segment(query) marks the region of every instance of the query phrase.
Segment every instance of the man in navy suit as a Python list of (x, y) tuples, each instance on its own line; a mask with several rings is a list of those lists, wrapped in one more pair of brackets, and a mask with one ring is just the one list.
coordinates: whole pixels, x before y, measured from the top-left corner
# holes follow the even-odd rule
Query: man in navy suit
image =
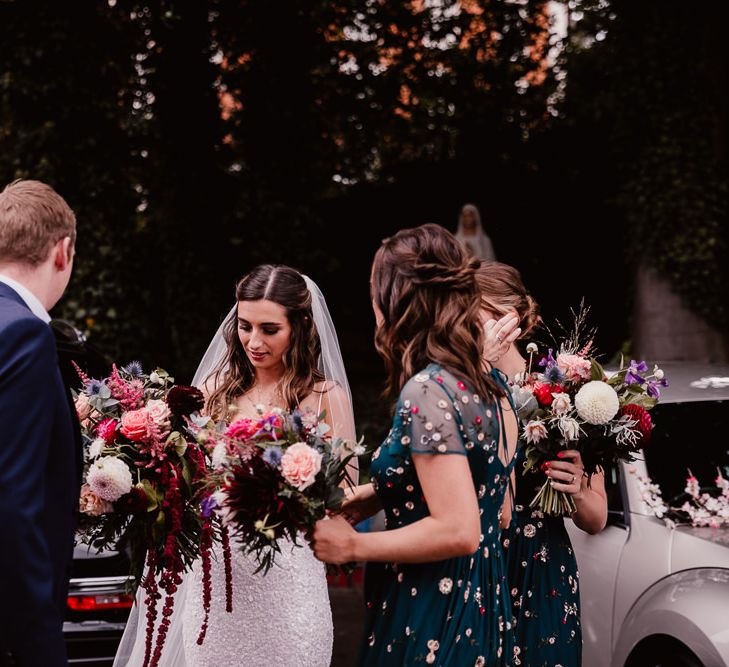
[(51, 187), (36, 181), (16, 181), (0, 193), (0, 663), (23, 666), (55, 667), (67, 664), (62, 628), (73, 547), (80, 481), (80, 450), (75, 434), (74, 415), (60, 374), (54, 336), (50, 328), (48, 311), (58, 302), (67, 286), (72, 270), (76, 228), (75, 216), (66, 203)]

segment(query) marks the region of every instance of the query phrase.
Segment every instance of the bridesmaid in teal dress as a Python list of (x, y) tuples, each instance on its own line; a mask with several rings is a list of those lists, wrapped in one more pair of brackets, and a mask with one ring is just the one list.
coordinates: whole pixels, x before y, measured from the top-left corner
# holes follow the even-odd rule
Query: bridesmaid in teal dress
[(314, 553), (324, 561), (370, 560), (384, 562), (377, 588), (366, 592), (366, 622), (360, 664), (365, 666), (438, 665), (446, 667), (510, 665), (513, 657), (510, 597), (500, 539), (499, 518), (514, 461), (517, 424), (502, 374), (482, 372), (480, 361), (483, 339), (474, 274), (479, 262), (468, 258), (452, 235), (434, 224), (405, 231), (386, 241), (375, 259), (372, 278), (373, 301), (378, 322), (377, 345), (389, 371), (391, 386), (400, 390), (391, 432), (372, 459), (372, 483), (357, 488), (344, 511), (353, 523), (381, 507), (386, 511), (386, 531), (357, 534), (342, 516), (318, 524), (313, 536)]
[[(588, 487), (579, 453), (574, 450), (565, 450), (560, 460), (551, 462), (545, 471), (523, 475), (524, 453), (521, 449), (517, 456), (515, 480), (516, 496), (511, 526), (502, 535), (514, 618), (515, 640), (513, 664), (518, 667), (580, 667), (582, 648), (579, 597), (579, 578), (576, 558), (562, 517), (549, 517), (528, 507), (548, 475), (555, 488), (572, 494), (578, 509), (572, 518), (579, 527), (589, 533), (599, 532), (606, 524), (607, 506), (602, 473), (595, 475)], [(536, 305), (526, 291), (518, 271), (503, 264), (493, 263), (478, 269), (477, 278), (482, 293), (484, 308), (490, 318), (512, 314), (516, 315), (522, 339), (528, 337), (539, 323)], [(527, 370), (518, 339), (514, 345), (507, 345), (490, 360), (511, 377)]]

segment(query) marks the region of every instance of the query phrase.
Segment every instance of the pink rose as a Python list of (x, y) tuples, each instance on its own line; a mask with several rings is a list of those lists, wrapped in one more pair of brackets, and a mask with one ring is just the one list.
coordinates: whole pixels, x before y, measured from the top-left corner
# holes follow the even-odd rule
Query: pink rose
[(565, 374), (567, 380), (571, 381), (586, 380), (590, 380), (592, 376), (592, 366), (590, 360), (575, 354), (559, 354), (556, 360), (558, 366)]
[(75, 401), (75, 407), (78, 417), (79, 421), (83, 423), (90, 415), (93, 408), (89, 402), (88, 397), (85, 393), (80, 393)]
[(142, 408), (137, 410), (131, 410), (122, 414), (121, 419), (121, 426), (120, 430), (123, 435), (133, 442), (139, 442), (145, 440), (148, 436), (148, 432), (150, 415), (146, 409)]
[(321, 468), (322, 456), (319, 452), (304, 443), (297, 443), (287, 448), (281, 460), (280, 467), (283, 477), (289, 484), (302, 491), (313, 483)]
[(87, 484), (83, 484), (81, 488), (79, 507), (80, 512), (92, 516), (99, 516), (113, 511), (113, 507), (111, 503), (101, 498), (94, 493)]
[(151, 400), (146, 404), (146, 409), (153, 421), (160, 429), (161, 436), (164, 436), (168, 434), (170, 430), (170, 418), (171, 412), (165, 401), (161, 400)]

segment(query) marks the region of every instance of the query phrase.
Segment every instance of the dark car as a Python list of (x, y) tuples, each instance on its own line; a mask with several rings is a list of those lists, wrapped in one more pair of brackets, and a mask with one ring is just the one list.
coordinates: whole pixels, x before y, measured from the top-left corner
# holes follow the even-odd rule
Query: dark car
[(74, 554), (64, 628), (69, 665), (111, 666), (133, 602), (133, 596), (128, 592), (129, 562), (122, 552), (106, 551), (100, 554), (84, 545), (77, 545)]

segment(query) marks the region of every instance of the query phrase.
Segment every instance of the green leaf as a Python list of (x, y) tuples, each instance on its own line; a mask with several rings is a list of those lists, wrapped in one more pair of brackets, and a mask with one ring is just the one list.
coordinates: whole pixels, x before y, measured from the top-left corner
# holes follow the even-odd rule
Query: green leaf
[(603, 368), (597, 361), (593, 359), (591, 365), (591, 377), (593, 381), (602, 381), (605, 376), (605, 373)]

